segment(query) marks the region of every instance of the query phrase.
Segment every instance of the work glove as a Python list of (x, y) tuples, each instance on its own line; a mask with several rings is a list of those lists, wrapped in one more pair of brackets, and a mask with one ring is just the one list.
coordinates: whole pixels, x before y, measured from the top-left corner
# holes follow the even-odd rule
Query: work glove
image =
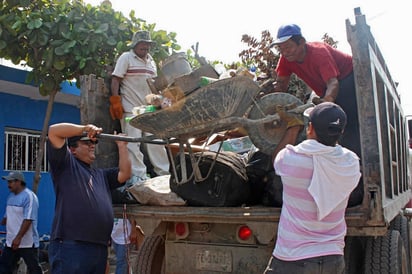
[(292, 109), (296, 107), (295, 104), (290, 104), (290, 105), (283, 106), (285, 105), (276, 105), (276, 112), (279, 116), (281, 119), (287, 123), (287, 128), (293, 127), (296, 126), (303, 126), (304, 124), (303, 119), (300, 115), (290, 114), (285, 111)]
[(317, 105), (323, 102), (323, 99), (319, 97), (313, 97), (312, 99), (312, 103), (315, 105)]
[(113, 120), (118, 119), (122, 119), (123, 115), (123, 108), (121, 102), (121, 97), (118, 95), (114, 95), (109, 98), (110, 104), (110, 113)]

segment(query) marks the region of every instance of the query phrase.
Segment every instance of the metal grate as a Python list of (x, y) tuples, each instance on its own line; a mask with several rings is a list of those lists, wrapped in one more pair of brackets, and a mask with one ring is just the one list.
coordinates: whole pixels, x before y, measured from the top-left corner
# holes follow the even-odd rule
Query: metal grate
[[(5, 164), (4, 169), (7, 170), (30, 171), (35, 171), (37, 157), (40, 144), (40, 133), (16, 129), (11, 130), (5, 130), (5, 142), (4, 146), (5, 160)], [(48, 171), (46, 148), (45, 145), (44, 151), (44, 155), (43, 160), (41, 166), (41, 171), (45, 172)]]

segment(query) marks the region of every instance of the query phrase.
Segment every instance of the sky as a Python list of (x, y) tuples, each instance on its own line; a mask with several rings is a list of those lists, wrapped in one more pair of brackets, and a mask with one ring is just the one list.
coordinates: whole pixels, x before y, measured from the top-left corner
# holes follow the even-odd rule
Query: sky
[[(343, 0), (339, 1), (329, 0), (303, 0), (287, 1), (265, 0), (254, 1), (250, 0), (212, 0), (204, 1), (176, 0), (172, 1), (164, 0), (138, 1), (111, 0), (113, 9), (120, 11), (128, 17), (130, 10), (134, 10), (137, 17), (145, 20), (149, 23), (156, 23), (156, 30), (164, 30), (177, 33), (177, 43), (182, 46), (182, 51), (185, 51), (198, 42), (200, 55), (211, 61), (217, 60), (226, 63), (240, 61), (238, 54), (247, 46), (240, 41), (243, 34), (247, 34), (260, 39), (262, 31), (269, 30), (274, 38), (278, 28), (281, 24), (294, 23), (301, 27), (303, 36), (309, 41), (320, 41), (325, 32), (338, 42), (338, 49), (351, 54), (350, 49), (346, 36), (346, 19), (350, 20), (351, 24), (355, 24), (354, 13), (354, 8), (360, 7), (384, 57), (394, 81), (399, 82), (398, 91), (400, 93), (403, 107), (405, 113), (412, 115), (412, 93), (408, 89), (408, 83), (410, 71), (405, 64), (412, 64), (412, 56), (409, 52), (412, 40), (409, 28), (412, 24), (412, 16), (408, 1), (400, 0), (385, 1), (381, 0)], [(99, 5), (103, 0), (83, 0), (93, 5)]]

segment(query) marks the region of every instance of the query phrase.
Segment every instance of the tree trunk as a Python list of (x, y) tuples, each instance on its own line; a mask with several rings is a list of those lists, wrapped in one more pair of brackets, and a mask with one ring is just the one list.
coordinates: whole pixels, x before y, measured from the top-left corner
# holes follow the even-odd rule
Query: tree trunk
[(44, 148), (46, 140), (46, 138), (48, 130), (48, 126), (50, 119), (53, 107), (55, 97), (58, 91), (59, 90), (54, 90), (50, 93), (47, 108), (45, 116), (43, 125), (42, 132), (40, 139), (39, 149), (37, 153), (35, 172), (33, 183), (33, 192), (37, 194), (38, 187), (40, 180), (41, 165), (43, 161), (44, 157)]
[[(109, 100), (110, 92), (108, 87), (110, 87), (110, 82), (108, 79), (98, 78), (94, 75), (82, 75), (80, 78), (80, 83), (81, 97), (80, 106), (81, 124), (92, 124), (103, 128), (103, 132), (111, 134), (115, 131), (117, 132), (121, 132), (121, 128), (119, 120), (113, 120), (110, 115), (109, 108), (110, 107)], [(93, 164), (94, 167), (102, 168), (106, 168), (118, 166), (118, 154), (116, 142), (101, 140), (96, 148), (96, 159)]]

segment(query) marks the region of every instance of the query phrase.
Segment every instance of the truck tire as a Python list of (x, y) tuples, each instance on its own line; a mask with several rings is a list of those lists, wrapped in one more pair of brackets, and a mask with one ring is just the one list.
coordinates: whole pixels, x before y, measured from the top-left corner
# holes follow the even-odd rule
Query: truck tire
[(365, 248), (364, 247), (364, 238), (360, 237), (352, 236), (347, 236), (345, 239), (345, 247), (344, 251), (345, 267), (345, 274), (358, 274), (364, 263)]
[(405, 250), (402, 238), (399, 232), (395, 230), (389, 230), (385, 236), (373, 237), (368, 237), (366, 241), (365, 253), (364, 272), (366, 274), (379, 274), (383, 273), (400, 274), (408, 274), (407, 257), (406, 250)]
[(404, 216), (400, 215), (398, 215), (391, 221), (389, 229), (398, 231), (401, 235), (406, 252), (408, 261), (407, 260), (408, 269), (408, 273), (412, 273), (411, 264), (410, 240), (410, 228), (408, 219)]
[(135, 268), (139, 274), (163, 274), (164, 272), (165, 241), (161, 236), (149, 236), (145, 238), (143, 243), (139, 249), (137, 256), (137, 265)]

